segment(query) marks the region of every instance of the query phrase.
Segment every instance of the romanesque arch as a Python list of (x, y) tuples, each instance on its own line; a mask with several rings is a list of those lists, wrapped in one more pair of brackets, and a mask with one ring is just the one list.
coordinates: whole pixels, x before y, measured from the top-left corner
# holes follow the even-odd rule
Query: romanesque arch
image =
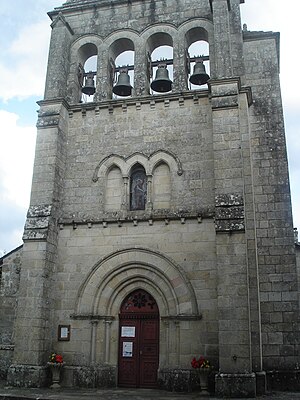
[(175, 317), (178, 316), (199, 316), (198, 308), (195, 293), (185, 273), (176, 263), (160, 253), (144, 248), (129, 248), (117, 251), (105, 257), (96, 264), (86, 277), (78, 293), (75, 311), (77, 316), (104, 317), (117, 315), (120, 309), (121, 303), (126, 296), (136, 288), (141, 288), (151, 293), (156, 299), (160, 312), (161, 316)]

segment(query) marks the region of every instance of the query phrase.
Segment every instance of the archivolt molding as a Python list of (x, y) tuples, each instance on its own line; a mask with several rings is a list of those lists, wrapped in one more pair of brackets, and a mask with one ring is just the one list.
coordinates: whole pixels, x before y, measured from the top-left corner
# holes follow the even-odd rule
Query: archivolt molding
[(117, 316), (123, 299), (131, 292), (136, 289), (143, 289), (152, 294), (157, 302), (162, 317), (168, 317), (185, 316), (193, 318), (199, 316), (198, 308), (195, 294), (193, 289), (183, 270), (176, 263), (160, 253), (144, 248), (129, 248), (117, 251), (105, 257), (97, 263), (87, 277), (79, 290), (75, 310), (75, 315), (80, 316), (88, 315), (107, 316)]
[[(157, 23), (159, 24), (152, 25), (144, 30), (141, 35), (142, 41), (143, 39), (145, 43), (155, 38), (155, 36), (160, 34), (162, 35), (166, 35), (169, 37), (170, 41), (169, 45), (173, 47), (174, 45), (174, 40), (177, 36), (177, 29), (174, 25), (170, 24), (165, 24)], [(157, 45), (162, 45), (162, 43), (155, 43), (154, 41), (153, 45)], [(157, 46), (154, 46), (154, 48), (150, 50), (152, 51), (155, 47)]]
[(183, 172), (181, 163), (178, 157), (169, 151), (163, 150), (157, 150), (148, 157), (142, 153), (135, 153), (126, 158), (117, 154), (112, 154), (102, 159), (95, 169), (92, 180), (95, 182), (97, 182), (99, 178), (105, 176), (114, 165), (120, 168), (121, 172), (124, 177), (129, 177), (131, 168), (137, 163), (140, 163), (145, 169), (146, 175), (152, 175), (155, 168), (159, 163), (164, 162), (168, 165), (171, 171), (177, 170), (177, 174), (180, 176)]
[(73, 54), (75, 58), (77, 55), (78, 50), (83, 46), (88, 44), (92, 44), (96, 46), (99, 53), (99, 49), (103, 42), (103, 41), (99, 35), (95, 34), (87, 34), (81, 36), (72, 43), (71, 50), (71, 54)]
[[(119, 268), (117, 268), (106, 276), (103, 283), (102, 281), (98, 288), (98, 292), (94, 304), (93, 314), (100, 315), (106, 310), (106, 315), (117, 315), (119, 311), (122, 302), (126, 296), (136, 289), (143, 289), (149, 292), (157, 299), (160, 311), (162, 315), (174, 315), (179, 306), (176, 296), (172, 287), (166, 278), (159, 269), (149, 265), (144, 265), (140, 263), (138, 265), (133, 263), (134, 264), (127, 264)], [(158, 288), (156, 283), (157, 279), (160, 279)]]
[(177, 168), (177, 173), (180, 177), (183, 173), (182, 165), (180, 160), (176, 155), (169, 151), (164, 150), (164, 151), (159, 150), (152, 153), (151, 158), (152, 165), (150, 166), (152, 167), (151, 174), (153, 174), (153, 171), (159, 163), (164, 162), (166, 162), (169, 166), (171, 170), (176, 170)]
[[(208, 38), (207, 39), (209, 43), (213, 43), (213, 34), (214, 36), (213, 28), (213, 24), (210, 20), (203, 18), (197, 18), (186, 21), (178, 27), (179, 34), (186, 34), (192, 29), (196, 28), (200, 28), (204, 29), (207, 33), (208, 34)], [(205, 40), (205, 38), (202, 39)]]
[(115, 31), (105, 38), (104, 42), (107, 46), (108, 48), (113, 45), (116, 41), (120, 40), (131, 41), (133, 44), (135, 49), (136, 43), (139, 37), (139, 33), (131, 29), (121, 29), (123, 30), (119, 30)]

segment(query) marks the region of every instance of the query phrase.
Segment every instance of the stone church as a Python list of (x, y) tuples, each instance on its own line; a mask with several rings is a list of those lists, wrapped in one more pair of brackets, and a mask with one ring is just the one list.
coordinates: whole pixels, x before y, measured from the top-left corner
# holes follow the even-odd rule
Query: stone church
[[(284, 127), (279, 78), (279, 33), (254, 31), (241, 26), (240, 10), (245, 0), (69, 0), (49, 13), (52, 31), (44, 99), (39, 102), (36, 151), (30, 203), (21, 247), (1, 258), (0, 330), (1, 377), (13, 386), (38, 387), (49, 385), (49, 355), (55, 351), (64, 357), (61, 386), (98, 387), (155, 387), (178, 391), (197, 390), (197, 374), (190, 364), (193, 357), (203, 356), (211, 363), (210, 390), (221, 396), (253, 396), (264, 393), (266, 387), (299, 390), (299, 295)], [(203, 53), (194, 55), (192, 48), (199, 43)], [(125, 52), (131, 61), (119, 61)], [(96, 60), (92, 69), (87, 65), (90, 59)]]

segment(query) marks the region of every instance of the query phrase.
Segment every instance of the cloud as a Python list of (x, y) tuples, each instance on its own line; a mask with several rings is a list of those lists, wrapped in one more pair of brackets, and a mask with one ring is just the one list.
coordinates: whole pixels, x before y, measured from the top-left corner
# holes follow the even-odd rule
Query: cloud
[(0, 193), (2, 202), (4, 201), (12, 203), (19, 207), (25, 209), (29, 202), (34, 154), (36, 134), (36, 129), (34, 126), (24, 127), (17, 126), (18, 115), (0, 109), (1, 130), (0, 145), (2, 150), (0, 160), (0, 183), (1, 189)]
[(22, 208), (11, 204), (7, 201), (0, 197), (0, 223), (1, 227), (0, 234), (0, 256), (10, 251), (19, 246), (22, 242), (23, 227), (25, 222), (25, 218), (26, 214)]
[(25, 27), (20, 31), (16, 39), (15, 39), (6, 53), (6, 57), (1, 60), (0, 65), (0, 97), (5, 101), (14, 98), (23, 99), (34, 95), (40, 97), (43, 93), (46, 70), (47, 54), (49, 45), (50, 31), (49, 22), (45, 20)]
[(36, 134), (36, 130), (35, 126), (21, 127), (17, 125), (18, 119), (17, 115), (0, 109), (1, 130), (0, 139), (1, 156), (0, 159), (0, 224), (1, 228), (0, 233), (0, 253), (7, 252), (18, 246), (22, 243), (22, 234), (26, 213), (29, 203), (32, 174), (35, 144)]
[(300, 187), (299, 183), (300, 169), (299, 156), (300, 152), (299, 129), (299, 120), (297, 112), (291, 113), (289, 112), (287, 120), (288, 122), (286, 125), (287, 147), (289, 159), (290, 181), (293, 206), (293, 214), (294, 226), (300, 228), (300, 210), (299, 206), (300, 202)]
[(298, 0), (289, 0), (289, 7), (274, 6), (274, 0), (253, 0), (241, 5), (242, 21), (247, 24), (248, 30), (253, 31), (258, 30), (280, 32), (280, 73), (282, 93), (283, 100), (286, 108), (290, 107), (296, 110), (299, 108), (300, 98), (300, 94), (299, 90), (295, 90), (295, 67), (299, 65), (300, 59), (300, 53), (294, 49), (298, 49), (298, 32), (300, 5)]

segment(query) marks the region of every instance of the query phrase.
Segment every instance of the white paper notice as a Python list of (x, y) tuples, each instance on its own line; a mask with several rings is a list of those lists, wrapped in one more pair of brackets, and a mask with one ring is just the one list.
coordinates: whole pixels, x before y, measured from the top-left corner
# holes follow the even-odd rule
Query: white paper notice
[(135, 327), (129, 326), (122, 326), (121, 332), (121, 336), (124, 337), (135, 337)]
[(68, 328), (66, 327), (61, 327), (60, 334), (61, 338), (68, 338)]
[(123, 357), (132, 357), (133, 353), (133, 342), (123, 342)]

